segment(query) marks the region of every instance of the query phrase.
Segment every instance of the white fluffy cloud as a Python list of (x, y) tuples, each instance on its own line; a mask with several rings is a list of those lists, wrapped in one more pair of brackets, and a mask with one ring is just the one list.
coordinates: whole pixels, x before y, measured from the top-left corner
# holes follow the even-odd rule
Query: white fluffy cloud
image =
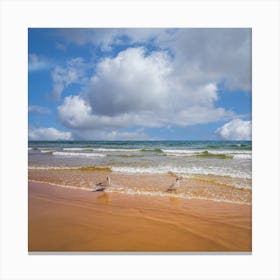
[(131, 48), (119, 53), (115, 58), (107, 58), (103, 60), (97, 65), (95, 74), (90, 81), (87, 92), (77, 96), (69, 96), (65, 98), (63, 104), (58, 107), (58, 112), (59, 118), (64, 125), (69, 128), (83, 131), (92, 129), (97, 130), (101, 129), (108, 130), (124, 129), (132, 126), (149, 127), (162, 127), (171, 125), (182, 126), (213, 122), (229, 117), (233, 117), (233, 112), (227, 112), (222, 108), (215, 108), (215, 102), (218, 98), (216, 85), (212, 83), (204, 84), (192, 84), (186, 79), (178, 79), (174, 72), (174, 65), (171, 59), (165, 51), (157, 51), (147, 54), (144, 48)]
[(85, 75), (85, 71), (86, 65), (83, 58), (79, 57), (72, 59), (68, 61), (66, 67), (56, 66), (51, 75), (52, 76), (53, 84), (52, 96), (57, 100), (59, 100), (62, 93), (65, 88), (74, 83), (80, 83), (80, 84), (84, 83), (86, 78)]
[(166, 53), (162, 52), (155, 52), (149, 55), (145, 56), (145, 50), (142, 48), (130, 48), (120, 53), (114, 58), (106, 58), (97, 65), (96, 74), (92, 79), (91, 84), (91, 90), (88, 95), (88, 98), (94, 113), (104, 115), (114, 116), (124, 112), (134, 112), (146, 110), (148, 111), (156, 108), (165, 110), (167, 105), (165, 101), (168, 96), (169, 84), (169, 75), (172, 71), (172, 67)]
[(52, 141), (59, 140), (72, 140), (72, 134), (69, 132), (60, 131), (54, 128), (48, 127), (50, 128), (33, 128), (29, 129), (29, 140), (54, 140)]
[(244, 121), (239, 119), (235, 119), (225, 124), (221, 127), (217, 129), (216, 133), (223, 139), (228, 140), (251, 140), (251, 132), (252, 128), (251, 121)]

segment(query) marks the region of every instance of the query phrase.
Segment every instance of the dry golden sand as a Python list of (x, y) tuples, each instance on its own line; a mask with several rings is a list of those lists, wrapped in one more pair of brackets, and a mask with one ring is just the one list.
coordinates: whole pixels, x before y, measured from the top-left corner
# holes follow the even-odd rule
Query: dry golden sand
[(171, 197), (164, 197), (95, 192), (63, 188), (43, 183), (29, 182), (28, 237), (28, 243), (29, 251), (92, 251), (96, 252), (107, 251), (111, 252), (122, 251), (126, 252), (139, 251), (151, 252), (190, 251), (251, 251), (252, 236), (251, 225), (251, 206), (202, 200), (190, 200)]

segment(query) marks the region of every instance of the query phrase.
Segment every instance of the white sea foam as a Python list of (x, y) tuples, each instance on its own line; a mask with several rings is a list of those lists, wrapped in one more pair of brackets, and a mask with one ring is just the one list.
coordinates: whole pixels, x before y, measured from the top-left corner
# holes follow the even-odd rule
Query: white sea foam
[(81, 168), (82, 167), (74, 167), (58, 166), (28, 166), (28, 169), (33, 170), (64, 170), (66, 169), (73, 170)]
[(92, 153), (80, 153), (64, 152), (59, 152), (57, 151), (53, 153), (53, 155), (62, 156), (69, 157), (67, 156), (71, 157), (73, 156), (76, 157), (106, 157), (106, 154)]
[(200, 152), (197, 150), (181, 150), (169, 149), (171, 150), (167, 149), (162, 149), (162, 151), (166, 153), (181, 154), (194, 154)]
[(39, 151), (42, 153), (52, 153), (56, 151), (56, 150), (47, 149), (43, 149)]
[(236, 154), (237, 156), (242, 155), (240, 156), (244, 155), (248, 157), (249, 156), (251, 156), (252, 152), (250, 151), (241, 151), (225, 150), (208, 150), (208, 152), (214, 154), (218, 154), (233, 155), (235, 158)]
[(218, 198), (211, 198), (195, 195), (183, 193), (174, 194), (160, 191), (148, 191), (132, 189), (125, 189), (124, 187), (124, 189), (117, 191), (113, 189), (112, 190), (108, 190), (105, 192), (118, 192), (130, 195), (140, 195), (151, 196), (170, 197), (174, 197), (184, 199), (192, 199), (205, 200), (209, 200), (217, 202), (224, 202), (237, 204), (241, 204), (250, 205), (250, 203), (241, 201), (234, 201), (226, 199)]
[(93, 151), (102, 152), (138, 152), (141, 150), (139, 149), (121, 149), (105, 148), (96, 148), (94, 149), (93, 150)]
[(234, 157), (234, 159), (248, 159), (248, 160), (252, 159), (252, 155), (250, 154), (236, 154), (232, 157)]
[(199, 151), (189, 150), (174, 150), (162, 149), (163, 152), (168, 156), (191, 156), (195, 155), (199, 153)]
[(197, 150), (176, 150), (171, 149), (167, 150), (168, 149), (164, 149), (161, 151), (168, 153), (188, 154), (198, 154), (207, 150), (209, 153), (218, 154), (251, 154), (251, 151), (247, 151), (225, 150), (209, 150), (205, 149)]
[[(252, 157), (251, 151), (243, 151), (223, 150), (207, 150), (210, 153), (208, 154), (220, 155), (224, 155), (233, 156), (234, 159), (251, 159)], [(199, 155), (200, 154), (206, 150), (169, 150), (163, 149), (163, 152), (168, 156), (172, 156), (183, 157), (190, 156), (190, 157)]]
[(230, 168), (210, 167), (182, 167), (165, 166), (151, 167), (132, 167), (126, 166), (124, 167), (112, 167), (112, 171), (116, 172), (127, 173), (138, 174), (136, 173), (143, 174), (160, 174), (170, 172), (177, 174), (183, 177), (187, 178), (194, 175), (212, 175), (225, 176), (229, 176), (233, 178), (237, 178), (250, 179), (252, 174), (243, 171), (231, 170)]

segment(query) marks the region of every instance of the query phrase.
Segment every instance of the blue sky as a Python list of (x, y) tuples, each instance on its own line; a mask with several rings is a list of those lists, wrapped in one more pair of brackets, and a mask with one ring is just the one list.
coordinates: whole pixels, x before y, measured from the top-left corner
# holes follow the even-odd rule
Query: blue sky
[(134, 29), (53, 29), (30, 28), (28, 34), (28, 68), (29, 140), (208, 140), (251, 140), (251, 29), (160, 29), (142, 28)]

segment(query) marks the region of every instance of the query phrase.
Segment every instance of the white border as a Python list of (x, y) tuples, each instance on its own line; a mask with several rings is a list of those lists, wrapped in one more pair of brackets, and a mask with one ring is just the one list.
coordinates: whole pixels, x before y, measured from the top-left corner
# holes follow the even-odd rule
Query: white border
[[(2, 279), (151, 279), (279, 279), (279, 235), (279, 186), (279, 127), (279, 33), (279, 1), (211, 1), (118, 1), (26, 1), (0, 0), (1, 54), (1, 173), (1, 244), (0, 275)], [(253, 27), (253, 254), (240, 256), (234, 255), (132, 255), (111, 256), (97, 255), (28, 255), (27, 250), (27, 73), (27, 27), (99, 27)]]

